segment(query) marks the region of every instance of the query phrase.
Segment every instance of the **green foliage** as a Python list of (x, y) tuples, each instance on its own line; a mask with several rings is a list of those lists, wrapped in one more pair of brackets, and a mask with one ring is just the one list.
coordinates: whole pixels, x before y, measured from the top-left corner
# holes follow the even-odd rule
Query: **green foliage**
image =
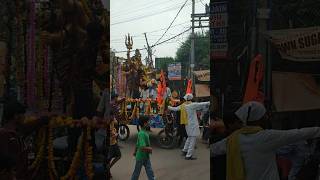
[[(210, 67), (209, 55), (210, 51), (210, 46), (209, 31), (208, 31), (203, 34), (201, 33), (195, 33), (195, 70), (200, 69), (209, 69)], [(191, 39), (191, 35), (189, 35), (189, 36), (181, 45), (178, 49), (176, 53), (175, 61), (177, 62), (181, 62), (182, 66), (182, 76), (186, 75), (190, 62), (190, 57)]]

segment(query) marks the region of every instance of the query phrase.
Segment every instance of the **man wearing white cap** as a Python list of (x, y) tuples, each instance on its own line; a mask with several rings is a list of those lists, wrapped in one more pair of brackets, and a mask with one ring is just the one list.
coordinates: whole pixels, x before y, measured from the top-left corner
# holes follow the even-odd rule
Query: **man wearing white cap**
[(185, 126), (188, 137), (185, 143), (184, 147), (182, 151), (184, 156), (186, 160), (194, 160), (197, 158), (193, 157), (192, 157), (194, 149), (196, 142), (196, 137), (200, 135), (200, 131), (199, 124), (196, 113), (197, 110), (201, 110), (204, 109), (210, 105), (210, 102), (206, 102), (196, 103), (192, 102), (193, 96), (192, 94), (187, 94), (183, 97), (186, 101), (186, 102), (179, 106), (175, 107), (168, 106), (168, 109), (172, 111), (180, 111), (181, 113), (180, 120), (182, 124), (185, 124)]
[(211, 151), (211, 155), (214, 156), (225, 154), (227, 155), (227, 175), (226, 180), (280, 180), (276, 161), (276, 150), (285, 145), (309, 139), (320, 137), (320, 128), (316, 127), (287, 130), (263, 130), (262, 128), (267, 123), (266, 109), (261, 103), (255, 102), (248, 102), (235, 112), (236, 116), (244, 123), (244, 127), (236, 131), (226, 138), (212, 145)]

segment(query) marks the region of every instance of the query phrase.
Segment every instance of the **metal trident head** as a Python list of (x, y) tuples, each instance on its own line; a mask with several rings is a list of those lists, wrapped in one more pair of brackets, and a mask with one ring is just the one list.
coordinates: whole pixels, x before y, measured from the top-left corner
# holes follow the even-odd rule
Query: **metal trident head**
[(132, 49), (133, 43), (132, 35), (131, 37), (129, 33), (128, 32), (128, 36), (125, 37), (125, 42), (127, 49), (130, 49), (128, 50)]

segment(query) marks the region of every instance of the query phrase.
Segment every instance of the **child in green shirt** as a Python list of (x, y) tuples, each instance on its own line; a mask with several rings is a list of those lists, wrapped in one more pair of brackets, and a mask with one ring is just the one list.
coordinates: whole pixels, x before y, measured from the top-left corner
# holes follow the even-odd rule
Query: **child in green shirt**
[(142, 166), (144, 166), (149, 180), (153, 180), (155, 179), (151, 164), (150, 157), (151, 152), (152, 154), (152, 148), (150, 147), (150, 143), (149, 136), (146, 130), (148, 123), (149, 118), (145, 116), (140, 116), (139, 121), (140, 125), (142, 128), (139, 132), (134, 155), (136, 158), (136, 162), (134, 172), (133, 172), (131, 180), (138, 180), (139, 178)]

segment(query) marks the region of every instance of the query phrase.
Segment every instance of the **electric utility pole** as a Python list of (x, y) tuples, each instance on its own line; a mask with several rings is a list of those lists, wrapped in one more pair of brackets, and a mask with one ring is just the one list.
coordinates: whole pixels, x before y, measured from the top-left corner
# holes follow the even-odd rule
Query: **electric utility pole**
[(195, 12), (195, 0), (192, 0), (192, 16), (191, 14), (192, 20), (192, 25), (191, 29), (192, 27), (191, 40), (191, 49), (190, 66), (190, 77), (192, 81), (192, 89), (194, 92), (194, 83), (195, 85), (194, 78), (195, 80), (194, 75), (194, 69), (195, 63), (194, 65), (195, 59), (195, 38), (194, 31), (195, 27), (194, 24), (195, 20), (194, 22)]
[(149, 46), (147, 38), (146, 33), (144, 33), (147, 45), (148, 57), (148, 61), (146, 65), (152, 67), (153, 67), (152, 52), (151, 47)]
[[(195, 14), (195, 0), (192, 0), (192, 12), (191, 17), (192, 25), (191, 29), (192, 29), (191, 37), (191, 41), (190, 58), (190, 62), (189, 77), (192, 81), (192, 87), (194, 91), (195, 87), (194, 89), (195, 81), (194, 74), (195, 60), (195, 37), (194, 30), (197, 28), (209, 28), (209, 24), (203, 25), (202, 22), (206, 22), (209, 23), (209, 19), (210, 15), (209, 10), (207, 4), (205, 7), (205, 13), (201, 13)], [(196, 25), (194, 24), (197, 23)]]

